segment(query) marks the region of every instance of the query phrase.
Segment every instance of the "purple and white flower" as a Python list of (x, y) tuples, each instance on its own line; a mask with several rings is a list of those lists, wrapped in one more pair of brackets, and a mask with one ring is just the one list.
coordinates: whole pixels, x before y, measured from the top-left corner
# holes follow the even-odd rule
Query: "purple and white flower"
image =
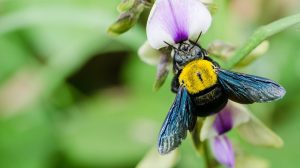
[(234, 151), (233, 146), (229, 139), (225, 134), (234, 128), (236, 128), (239, 133), (244, 140), (252, 144), (261, 146), (274, 147), (278, 148), (282, 146), (283, 142), (279, 136), (278, 136), (268, 128), (254, 116), (249, 112), (249, 110), (242, 105), (231, 101), (229, 101), (225, 108), (218, 113), (213, 116), (210, 116), (205, 119), (201, 131), (200, 135), (200, 139), (203, 141), (208, 139), (211, 145), (212, 151), (217, 161), (226, 166), (230, 168), (235, 167), (235, 155)]
[(147, 24), (147, 29), (146, 27), (148, 42), (154, 49), (159, 49), (168, 45), (164, 42), (171, 44), (176, 44), (187, 40), (196, 38), (201, 32), (205, 33), (208, 29), (210, 27), (212, 18), (210, 13), (204, 4), (199, 0), (156, 0), (156, 1), (150, 13)]
[(236, 106), (233, 102), (229, 102), (224, 109), (214, 116), (210, 116), (205, 119), (204, 124), (201, 131), (200, 138), (202, 140), (209, 139), (211, 147), (213, 154), (218, 162), (230, 168), (235, 168), (235, 155), (232, 143), (229, 139), (225, 134), (237, 126), (250, 120), (250, 118), (245, 108), (240, 108)]
[(200, 136), (201, 141), (212, 138), (216, 136), (222, 135), (228, 132), (235, 127), (247, 122), (250, 120), (250, 115), (248, 109), (247, 109), (243, 106), (237, 103), (230, 101), (229, 101), (225, 107), (225, 108), (215, 115), (207, 117), (206, 118), (204, 122)]

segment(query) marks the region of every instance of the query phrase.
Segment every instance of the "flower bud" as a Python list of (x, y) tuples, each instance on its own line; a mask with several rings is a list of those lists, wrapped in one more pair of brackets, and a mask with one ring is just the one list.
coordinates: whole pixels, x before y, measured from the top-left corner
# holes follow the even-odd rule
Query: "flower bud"
[[(237, 47), (233, 45), (229, 44), (219, 40), (217, 40), (210, 44), (208, 48), (208, 52), (213, 56), (222, 60), (226, 62), (228, 60), (233, 56), (237, 49)], [(261, 57), (262, 55), (266, 53), (269, 47), (269, 42), (267, 41), (263, 41), (260, 45), (256, 47), (253, 51), (237, 64), (236, 67), (240, 68), (243, 67), (247, 66), (257, 59)]]
[(119, 35), (127, 31), (134, 26), (137, 22), (140, 16), (140, 15), (148, 4), (149, 3), (138, 0), (125, 0), (118, 6), (118, 10), (123, 13), (121, 13), (121, 14), (115, 23), (112, 24), (108, 29), (108, 34), (113, 35)]
[(263, 41), (260, 45), (256, 47), (253, 51), (240, 62), (235, 66), (238, 67), (244, 67), (250, 64), (254, 61), (259, 58), (267, 52), (269, 48), (269, 42), (267, 41)]
[(131, 7), (132, 8), (135, 3), (136, 0), (124, 0), (118, 5), (117, 9), (120, 13), (128, 11)]

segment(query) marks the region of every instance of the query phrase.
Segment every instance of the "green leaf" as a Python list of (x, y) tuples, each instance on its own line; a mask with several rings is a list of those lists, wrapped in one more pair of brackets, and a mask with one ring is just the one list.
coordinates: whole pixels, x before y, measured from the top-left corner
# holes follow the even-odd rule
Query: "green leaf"
[[(25, 110), (23, 109), (37, 103), (42, 96), (46, 97), (50, 95), (54, 89), (64, 82), (66, 78), (72, 74), (77, 70), (88, 60), (97, 53), (105, 52), (114, 45), (110, 45), (112, 41), (106, 34), (105, 30), (111, 21), (115, 16), (110, 12), (106, 12), (93, 9), (87, 9), (74, 6), (44, 6), (37, 7), (28, 7), (20, 9), (17, 11), (11, 12), (0, 18), (0, 37), (2, 37), (8, 33), (13, 33), (17, 30), (24, 30), (25, 39), (33, 46), (34, 51), (45, 58), (45, 64), (31, 68), (36, 72), (28, 78), (37, 78), (39, 83), (36, 84), (41, 88), (31, 101), (17, 110)], [(144, 32), (140, 27), (136, 26), (134, 30), (119, 38), (113, 40), (120, 42), (126, 50), (137, 50), (138, 46), (144, 41)], [(20, 68), (20, 72), (27, 71), (28, 67)], [(7, 97), (1, 97), (8, 101)], [(127, 39), (131, 39), (129, 44)], [(14, 101), (16, 98), (12, 96)]]
[(51, 159), (56, 149), (56, 138), (53, 133), (53, 126), (49, 121), (48, 116), (42, 108), (38, 107), (38, 108), (32, 110), (17, 117), (5, 119), (1, 118), (0, 121), (0, 163), (1, 167), (10, 168), (49, 168), (53, 160)]
[(228, 60), (223, 67), (230, 69), (232, 68), (245, 58), (254, 49), (261, 43), (265, 40), (273, 35), (282, 31), (296, 24), (300, 23), (300, 14), (296, 14), (276, 21), (267, 25), (261, 27), (256, 30), (246, 43), (246, 44), (239, 49), (230, 60)]

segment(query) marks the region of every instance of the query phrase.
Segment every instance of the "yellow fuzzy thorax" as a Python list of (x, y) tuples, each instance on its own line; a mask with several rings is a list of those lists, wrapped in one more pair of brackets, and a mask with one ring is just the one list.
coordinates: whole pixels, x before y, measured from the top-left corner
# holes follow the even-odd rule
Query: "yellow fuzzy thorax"
[(186, 65), (183, 69), (178, 78), (180, 85), (184, 86), (190, 94), (196, 94), (216, 84), (217, 82), (217, 75), (213, 67), (213, 64), (209, 61), (201, 59), (199, 59), (191, 62)]

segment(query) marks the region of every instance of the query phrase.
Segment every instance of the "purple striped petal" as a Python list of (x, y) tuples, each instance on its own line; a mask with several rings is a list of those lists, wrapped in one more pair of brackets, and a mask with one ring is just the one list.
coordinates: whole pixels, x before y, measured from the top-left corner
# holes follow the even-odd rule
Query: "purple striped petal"
[(200, 0), (156, 0), (156, 1), (150, 13), (147, 24), (147, 34), (148, 40), (150, 44), (153, 48), (158, 49), (166, 46), (165, 41), (171, 44), (175, 44), (189, 39), (197, 37), (201, 32), (204, 33), (207, 31), (211, 23), (211, 16), (208, 10), (202, 3)]
[(212, 151), (217, 161), (222, 164), (226, 166), (226, 167), (233, 168), (235, 167), (235, 158), (234, 151), (232, 145), (230, 141), (227, 137), (228, 136), (223, 135), (222, 136), (218, 136), (214, 138), (213, 139), (211, 145)]

